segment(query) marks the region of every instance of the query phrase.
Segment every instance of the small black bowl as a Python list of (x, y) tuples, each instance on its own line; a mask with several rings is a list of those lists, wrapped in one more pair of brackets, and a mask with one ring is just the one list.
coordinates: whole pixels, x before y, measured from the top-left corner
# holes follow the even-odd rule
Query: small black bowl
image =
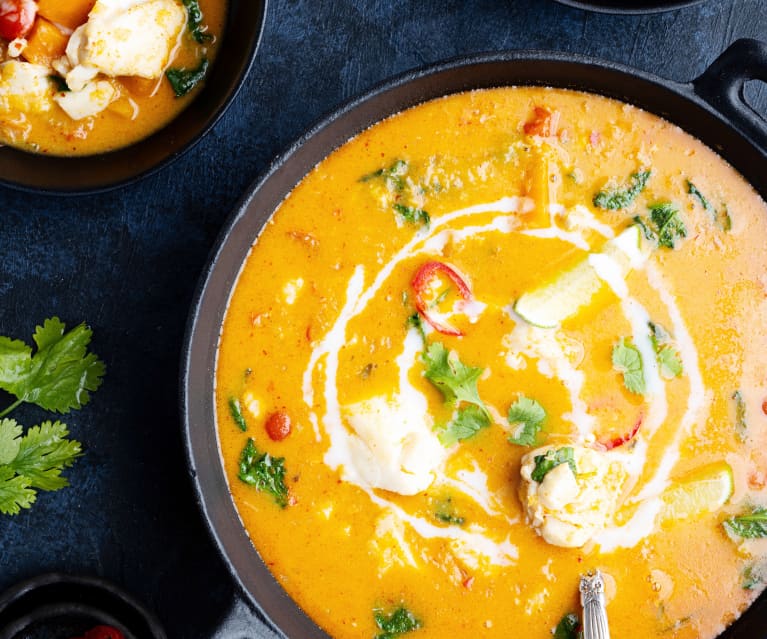
[(27, 191), (61, 194), (78, 194), (105, 191), (134, 182), (164, 167), (192, 148), (217, 122), (236, 95), (254, 60), (263, 29), (268, 0), (230, 0), (226, 24), (219, 51), (202, 89), (191, 104), (166, 126), (151, 136), (137, 143), (108, 153), (81, 157), (52, 157), (26, 152), (10, 147), (0, 147), (0, 184)]
[(604, 13), (625, 14), (645, 14), (669, 11), (678, 9), (700, 3), (704, 0), (682, 0), (672, 1), (652, 0), (599, 0), (591, 2), (576, 0), (554, 0), (561, 4), (585, 10)]
[(73, 576), (57, 573), (51, 573), (32, 578), (13, 587), (0, 595), (0, 639), (66, 639), (82, 635), (88, 630), (99, 625), (106, 625), (120, 630), (126, 639), (168, 639), (166, 634), (153, 614), (125, 592), (110, 582), (94, 577)]

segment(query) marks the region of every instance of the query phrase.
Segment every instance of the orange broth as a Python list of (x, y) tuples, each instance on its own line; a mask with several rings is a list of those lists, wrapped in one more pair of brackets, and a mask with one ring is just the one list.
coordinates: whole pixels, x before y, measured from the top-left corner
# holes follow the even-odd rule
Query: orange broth
[[(578, 576), (598, 567), (606, 576), (607, 608), (613, 632), (625, 639), (654, 637), (707, 638), (716, 636), (751, 604), (762, 589), (766, 540), (730, 539), (721, 523), (753, 504), (765, 504), (767, 418), (762, 411), (767, 347), (767, 206), (740, 175), (702, 143), (668, 122), (631, 106), (594, 95), (542, 88), (502, 88), (451, 95), (404, 111), (364, 131), (321, 162), (283, 202), (252, 247), (231, 297), (221, 335), (216, 372), (216, 400), (221, 453), (234, 502), (258, 553), (287, 592), (328, 634), (339, 639), (377, 636), (374, 609), (388, 613), (403, 605), (421, 622), (413, 637), (548, 637), (565, 613), (578, 612)], [(575, 549), (548, 544), (531, 526), (519, 495), (521, 457), (532, 448), (509, 443), (508, 407), (521, 395), (538, 400), (547, 412), (539, 443), (567, 442), (578, 437), (571, 415), (576, 411), (567, 381), (546, 375), (534, 358), (514, 352), (507, 335), (522, 321), (509, 310), (514, 300), (595, 251), (659, 200), (675, 204), (687, 230), (674, 249), (659, 247), (625, 279), (631, 297), (673, 336), (685, 369), (678, 377), (662, 380), (665, 414), (653, 433), (645, 430), (658, 398), (629, 392), (611, 362), (611, 349), (633, 330), (619, 298), (606, 285), (582, 310), (552, 331), (572, 347), (571, 369), (583, 374), (578, 396), (593, 421), (596, 441), (623, 436), (643, 414), (645, 421), (632, 441), (604, 454), (647, 452), (640, 472), (626, 484), (609, 527), (631, 526), (639, 504), (632, 501), (651, 480), (663, 491), (706, 464), (728, 462), (734, 474), (734, 493), (723, 507), (678, 521), (659, 520), (635, 542), (607, 548), (597, 540)], [(424, 375), (423, 344), (408, 319), (416, 313), (412, 280), (421, 265), (430, 260), (451, 264), (469, 283), (473, 297), (486, 306), (472, 321), (455, 312), (450, 322), (465, 334), (448, 336), (426, 326), (426, 344), (440, 342), (468, 365), (484, 370), (476, 385), (493, 418), (491, 424), (449, 448), (432, 484), (412, 496), (361, 485), (330, 452), (333, 440), (351, 432), (347, 407), (377, 396), (389, 397), (404, 385), (424, 397), (436, 432), (455, 415), (441, 393)], [(260, 451), (285, 460), (288, 505), (281, 509), (270, 495), (238, 479), (238, 461), (249, 437)], [(642, 167), (652, 171), (645, 189), (623, 210), (603, 210), (593, 204), (594, 195), (607, 186), (621, 186)], [(264, 426), (274, 411), (284, 411), (293, 423), (289, 436), (276, 442)], [(733, 392), (742, 393), (747, 433), (739, 432)], [(559, 117), (535, 132), (536, 106)], [(237, 428), (228, 404), (238, 401), (248, 430)], [(429, 227), (417, 213), (411, 222), (396, 204), (429, 213)], [(443, 278), (446, 299), (432, 301), (440, 308), (450, 304), (456, 288)], [(691, 181), (718, 215), (687, 191)], [(517, 210), (503, 211), (502, 198), (515, 198)], [(671, 465), (664, 471), (661, 460), (671, 450)], [(745, 589), (744, 575), (758, 578)], [(683, 347), (686, 333), (694, 349)]]

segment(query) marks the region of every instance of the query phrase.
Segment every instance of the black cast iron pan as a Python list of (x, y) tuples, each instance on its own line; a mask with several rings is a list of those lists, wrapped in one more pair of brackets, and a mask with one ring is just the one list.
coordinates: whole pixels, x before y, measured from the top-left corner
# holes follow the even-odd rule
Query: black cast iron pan
[[(212, 534), (231, 571), (250, 600), (290, 639), (327, 639), (327, 635), (314, 624), (283, 591), (254, 550), (233, 506), (220, 460), (214, 415), (214, 372), (219, 334), (228, 300), (242, 264), (254, 240), (279, 203), (312, 167), (351, 137), (385, 117), (426, 100), (465, 90), (510, 85), (545, 85), (589, 91), (635, 104), (678, 124), (719, 152), (767, 199), (767, 123), (743, 101), (743, 86), (748, 79), (767, 80), (767, 44), (752, 40), (740, 40), (732, 44), (701, 77), (688, 84), (672, 82), (619, 65), (567, 53), (527, 51), (491, 54), (457, 60), (402, 75), (344, 106), (310, 130), (273, 164), (266, 174), (252, 186), (224, 228), (205, 271), (189, 319), (182, 366), (182, 408), (189, 465), (199, 503)], [(767, 595), (763, 595), (721, 639), (759, 639), (767, 637)]]
[(53, 157), (30, 153), (10, 147), (0, 147), (0, 185), (37, 193), (76, 194), (101, 192), (132, 183), (168, 165), (193, 147), (217, 122), (235, 97), (254, 60), (265, 20), (267, 0), (230, 0), (221, 46), (202, 89), (192, 102), (178, 116), (162, 129), (140, 142), (109, 153), (82, 157)]
[(700, 3), (704, 0), (680, 0), (672, 1), (650, 0), (597, 0), (591, 1), (569, 0), (555, 0), (559, 3), (585, 10), (604, 13), (625, 14), (645, 14), (662, 12), (674, 10)]

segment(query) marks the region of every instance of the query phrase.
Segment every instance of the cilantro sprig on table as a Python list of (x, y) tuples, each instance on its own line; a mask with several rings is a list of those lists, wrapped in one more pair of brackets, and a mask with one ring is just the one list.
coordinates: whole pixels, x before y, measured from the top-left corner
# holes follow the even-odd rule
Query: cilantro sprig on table
[(98, 389), (106, 368), (95, 354), (86, 352), (93, 333), (84, 323), (65, 333), (66, 326), (56, 317), (45, 320), (42, 326), (37, 326), (33, 338), (37, 351), (33, 354), (32, 347), (21, 341), (0, 336), (0, 388), (15, 396), (18, 400), (0, 413), (2, 418), (22, 402), (33, 403), (47, 410), (67, 414), (72, 408), (79, 409), (89, 401), (90, 393)]
[[(36, 328), (33, 338), (37, 351), (23, 342), (0, 336), (0, 388), (16, 397), (16, 401), (0, 413), (2, 418), (23, 403), (33, 403), (47, 410), (64, 413), (80, 408), (90, 400), (90, 393), (98, 389), (105, 371), (105, 366), (96, 355), (87, 351), (93, 333), (83, 323), (66, 333), (66, 325), (54, 316)], [(56, 491), (68, 485), (68, 481), (61, 474), (63, 470), (71, 466), (82, 453), (81, 443), (67, 438), (69, 433), (66, 425), (58, 421), (47, 421), (29, 428), (25, 434), (23, 428), (15, 419), (0, 419), (0, 513), (15, 515), (23, 508), (30, 508), (36, 500), (37, 490)]]
[(0, 513), (14, 515), (19, 513), (21, 508), (29, 508), (36, 501), (36, 490), (55, 491), (68, 485), (67, 479), (61, 476), (61, 472), (72, 465), (82, 451), (80, 443), (76, 441), (67, 439), (68, 431), (66, 426), (58, 421), (53, 422), (47, 421), (38, 426), (33, 426), (23, 435), (23, 429), (14, 419), (0, 419)]
[(456, 413), (453, 419), (444, 426), (439, 435), (442, 445), (449, 446), (472, 436), (482, 429), (490, 425), (491, 419), (488, 411), (478, 392), (477, 383), (483, 372), (483, 368), (467, 366), (455, 356), (440, 342), (432, 342), (422, 356), (427, 368), (423, 374), (442, 394), (447, 405), (456, 407)]

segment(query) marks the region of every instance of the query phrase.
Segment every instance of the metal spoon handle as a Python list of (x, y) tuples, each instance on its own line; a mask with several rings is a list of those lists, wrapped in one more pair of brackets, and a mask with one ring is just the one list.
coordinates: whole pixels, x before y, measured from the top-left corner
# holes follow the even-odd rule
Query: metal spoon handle
[(580, 583), (581, 603), (583, 607), (583, 632), (584, 639), (610, 639), (604, 592), (604, 581), (600, 572), (596, 571), (593, 575), (589, 574), (581, 577)]

